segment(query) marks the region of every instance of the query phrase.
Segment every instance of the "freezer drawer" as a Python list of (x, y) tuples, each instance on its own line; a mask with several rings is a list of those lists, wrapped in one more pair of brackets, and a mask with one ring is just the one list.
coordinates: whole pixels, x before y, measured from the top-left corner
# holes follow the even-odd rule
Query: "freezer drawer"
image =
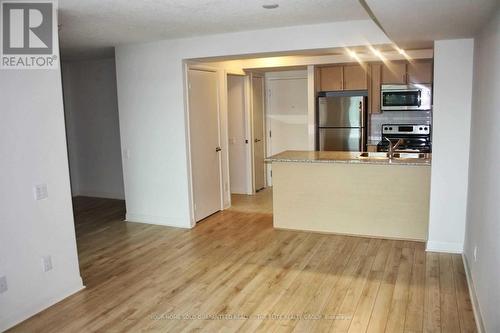
[(318, 119), (319, 127), (363, 127), (364, 117), (364, 96), (337, 96), (335, 97), (322, 97), (318, 98), (318, 104), (319, 110)]
[(319, 134), (318, 138), (319, 146), (319, 150), (324, 151), (363, 151), (364, 132), (364, 128), (319, 128)]

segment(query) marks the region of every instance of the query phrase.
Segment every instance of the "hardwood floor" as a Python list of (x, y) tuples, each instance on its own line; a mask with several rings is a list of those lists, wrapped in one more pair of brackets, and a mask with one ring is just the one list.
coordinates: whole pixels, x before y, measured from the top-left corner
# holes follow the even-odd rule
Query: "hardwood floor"
[(13, 332), (74, 332), (85, 331), (104, 332), (143, 331), (184, 332), (200, 330), (206, 332), (254, 332), (476, 332), (462, 261), (459, 255), (425, 253), (423, 243), (363, 238), (272, 229), (272, 216), (269, 212), (270, 189), (255, 197), (233, 196), (233, 208), (209, 217), (192, 230), (186, 230), (143, 224), (122, 222), (124, 206), (122, 201), (85, 198), (75, 199), (76, 227), (81, 273), (87, 288), (55, 305), (13, 328)]

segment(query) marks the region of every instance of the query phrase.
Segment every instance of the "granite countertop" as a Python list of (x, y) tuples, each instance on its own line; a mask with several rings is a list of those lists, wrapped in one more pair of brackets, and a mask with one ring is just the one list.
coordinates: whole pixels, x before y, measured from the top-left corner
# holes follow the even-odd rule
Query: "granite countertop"
[(265, 162), (290, 162), (313, 163), (338, 163), (361, 164), (395, 165), (427, 166), (431, 166), (431, 154), (426, 154), (426, 158), (399, 158), (389, 159), (385, 157), (385, 153), (369, 153), (374, 155), (370, 157), (360, 157), (361, 152), (326, 151), (295, 151), (289, 150), (266, 158)]

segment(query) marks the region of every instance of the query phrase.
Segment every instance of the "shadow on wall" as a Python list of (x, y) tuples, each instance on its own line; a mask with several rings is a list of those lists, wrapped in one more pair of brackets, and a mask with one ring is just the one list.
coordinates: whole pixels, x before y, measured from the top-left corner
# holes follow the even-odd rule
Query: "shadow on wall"
[(105, 59), (64, 62), (62, 66), (67, 139), (72, 191), (72, 196), (83, 196), (124, 199), (124, 192), (117, 97), (115, 62), (113, 58)]

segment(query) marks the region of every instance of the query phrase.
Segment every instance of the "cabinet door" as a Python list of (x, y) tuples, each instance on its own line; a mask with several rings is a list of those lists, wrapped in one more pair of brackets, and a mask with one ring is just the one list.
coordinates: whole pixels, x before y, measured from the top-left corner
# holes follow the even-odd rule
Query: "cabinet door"
[(406, 84), (406, 63), (402, 62), (389, 62), (382, 67), (382, 84)]
[(335, 91), (342, 90), (342, 66), (336, 66), (334, 67), (324, 67), (320, 69), (320, 85), (321, 91)]
[(346, 65), (343, 69), (343, 86), (344, 90), (367, 90), (367, 73), (361, 65)]
[(420, 61), (408, 64), (408, 83), (432, 83), (432, 61)]
[(381, 76), (382, 64), (371, 64), (371, 69), (369, 97), (369, 102), (370, 106), (369, 113), (381, 113), (380, 106), (380, 96), (381, 80)]

